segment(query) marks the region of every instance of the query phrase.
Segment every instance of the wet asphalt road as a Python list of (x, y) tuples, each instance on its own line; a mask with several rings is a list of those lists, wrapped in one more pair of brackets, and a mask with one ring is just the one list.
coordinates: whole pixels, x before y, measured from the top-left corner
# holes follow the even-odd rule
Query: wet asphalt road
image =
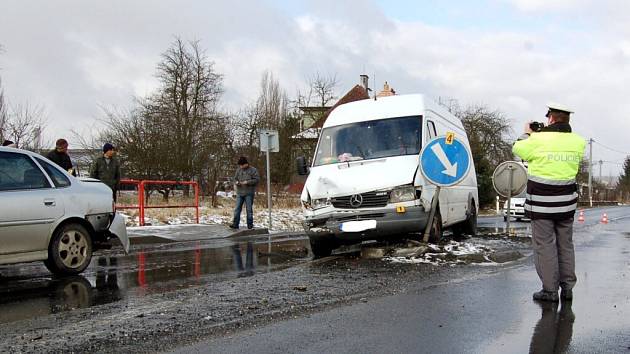
[[(588, 352), (592, 349), (617, 352), (629, 349), (630, 322), (618, 314), (628, 310), (628, 251), (630, 223), (630, 207), (586, 210), (586, 223), (576, 223), (576, 236), (579, 282), (572, 310), (576, 318), (570, 329), (565, 318), (573, 318), (565, 305), (558, 316), (552, 309), (542, 309), (530, 300), (531, 292), (539, 287), (531, 259), (507, 266), (449, 273), (447, 268), (420, 272), (423, 282), (403, 277), (405, 284), (393, 284), (407, 265), (382, 270), (386, 276), (391, 273), (388, 291), (371, 290), (359, 301), (351, 296), (351, 287), (369, 284), (370, 277), (359, 272), (357, 285), (349, 281), (339, 297), (328, 301), (311, 292), (303, 305), (312, 309), (297, 318), (279, 322), (257, 330), (229, 332), (230, 336), (213, 333), (211, 342), (204, 342), (203, 330), (180, 344), (202, 342), (179, 350), (183, 352), (204, 352), (211, 348), (219, 352), (249, 351), (262, 352), (320, 352), (325, 351), (412, 352), (524, 352), (531, 343), (546, 343), (557, 337), (566, 337), (567, 327), (573, 334), (567, 344), (573, 352)], [(129, 330), (141, 335), (156, 331), (155, 326), (145, 325), (145, 314), (138, 315), (132, 306), (170, 294), (185, 302), (187, 292), (216, 287), (220, 284), (229, 291), (236, 279), (246, 277), (257, 283), (268, 277), (273, 282), (291, 281), (292, 276), (302, 276), (304, 272), (287, 271), (305, 265), (311, 269), (306, 240), (301, 236), (275, 239), (270, 253), (264, 236), (143, 245), (135, 247), (131, 255), (125, 256), (114, 250), (98, 254), (83, 276), (54, 278), (38, 263), (17, 266), (0, 266), (0, 322), (36, 345), (16, 346), (17, 351), (41, 351), (47, 336), (36, 328), (54, 328), (60, 320), (72, 322), (76, 316), (84, 318), (112, 311), (133, 312), (139, 324), (129, 324)], [(342, 255), (341, 262), (328, 266), (330, 281), (346, 281), (345, 267), (372, 267)], [(108, 339), (91, 349), (80, 337), (70, 348), (74, 350), (119, 352), (119, 343)], [(504, 225), (502, 217), (483, 217), (478, 224), (484, 233), (502, 233)], [(211, 302), (186, 311), (185, 323), (199, 311), (224, 306), (224, 302)], [(318, 304), (335, 302), (352, 304), (321, 312), (314, 310)], [(309, 287), (322, 276), (316, 272), (296, 281)], [(513, 222), (513, 232), (529, 234), (529, 222)], [(265, 300), (281, 309), (283, 302), (299, 304), (284, 296)], [(138, 346), (131, 336), (125, 351), (156, 351)], [(557, 331), (544, 330), (551, 335), (533, 335), (535, 328), (558, 327)], [(3, 339), (0, 335), (0, 348), (9, 348), (14, 339), (8, 335)], [(611, 224), (598, 225), (602, 212), (607, 212)], [(251, 308), (251, 304), (238, 304), (244, 299), (231, 299), (238, 308)], [(226, 308), (224, 318), (229, 322), (234, 310)], [(436, 282), (423, 281), (431, 274), (438, 274)], [(167, 317), (169, 310), (161, 310), (156, 302), (156, 312)], [(97, 325), (106, 328), (114, 325), (101, 320)], [(337, 296), (323, 288), (320, 294)], [(252, 301), (252, 295), (244, 294), (245, 301)], [(117, 330), (111, 330), (111, 337), (118, 337)], [(154, 324), (162, 328), (158, 319)]]
[(531, 300), (531, 293), (539, 289), (540, 285), (531, 261), (477, 276), (470, 276), (427, 287), (411, 285), (409, 291), (278, 323), (263, 328), (247, 331), (225, 338), (215, 339), (179, 349), (175, 353), (226, 352), (249, 352), (266, 353), (291, 352), (317, 353), (328, 352), (361, 352), (520, 353), (529, 351), (536, 353), (570, 352), (583, 353), (613, 353), (630, 352), (630, 229), (630, 213), (628, 208), (607, 208), (606, 212), (613, 221), (605, 225), (596, 223), (602, 210), (588, 211), (585, 224), (577, 224), (575, 234), (578, 283), (574, 291), (575, 301), (554, 305), (542, 305)]

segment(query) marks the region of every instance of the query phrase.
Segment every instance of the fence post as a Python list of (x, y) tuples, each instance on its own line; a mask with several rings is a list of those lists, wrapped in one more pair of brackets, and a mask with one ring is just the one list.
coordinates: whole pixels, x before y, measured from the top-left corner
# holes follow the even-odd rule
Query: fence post
[(139, 218), (139, 222), (140, 226), (145, 226), (145, 217), (144, 200), (145, 196), (143, 195), (145, 194), (144, 187), (144, 180), (139, 183), (138, 191), (139, 189)]
[(196, 215), (196, 223), (199, 224), (199, 186), (197, 182), (194, 182), (195, 194)]

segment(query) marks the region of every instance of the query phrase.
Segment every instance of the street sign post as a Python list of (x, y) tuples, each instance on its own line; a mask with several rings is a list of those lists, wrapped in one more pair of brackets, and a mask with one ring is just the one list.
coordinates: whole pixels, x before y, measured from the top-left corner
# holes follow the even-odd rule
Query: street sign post
[(421, 152), (420, 157), (420, 170), (427, 181), (435, 185), (436, 189), (432, 200), (429, 218), (423, 237), (424, 242), (428, 241), (429, 236), (439, 198), (441, 187), (446, 187), (455, 185), (461, 182), (469, 173), (472, 162), (472, 157), (468, 148), (460, 141), (456, 137), (454, 133), (450, 132), (443, 136), (437, 137), (427, 143)]
[(527, 171), (521, 163), (514, 161), (505, 161), (497, 166), (493, 174), (493, 185), (497, 193), (502, 196), (507, 198), (506, 223), (506, 233), (510, 235), (511, 207), (511, 197), (519, 194), (523, 192), (527, 183)]
[(272, 207), (270, 169), (270, 152), (279, 152), (279, 139), (278, 132), (274, 130), (260, 130), (260, 150), (266, 152), (266, 164), (267, 186), (268, 215), (268, 228), (270, 232), (272, 228)]

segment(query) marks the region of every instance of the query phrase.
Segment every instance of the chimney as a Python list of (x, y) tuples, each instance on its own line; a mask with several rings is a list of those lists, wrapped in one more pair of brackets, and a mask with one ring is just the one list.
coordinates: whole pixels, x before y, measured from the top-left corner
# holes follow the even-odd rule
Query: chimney
[(368, 75), (363, 74), (361, 75), (360, 76), (360, 82), (363, 87), (366, 91), (369, 91), (368, 82), (369, 84), (369, 79)]

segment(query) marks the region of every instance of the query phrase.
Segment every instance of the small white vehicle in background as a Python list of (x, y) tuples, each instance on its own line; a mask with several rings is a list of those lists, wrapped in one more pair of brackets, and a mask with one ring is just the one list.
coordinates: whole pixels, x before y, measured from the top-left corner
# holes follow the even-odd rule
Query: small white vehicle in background
[[(522, 219), (526, 219), (525, 214), (525, 191), (519, 195), (511, 198), (510, 209), (510, 216), (520, 222)], [(508, 206), (507, 199), (504, 203), (502, 214), (505, 222), (508, 218), (507, 213)]]
[(115, 213), (112, 192), (109, 187), (97, 180), (92, 179), (78, 180), (46, 158), (38, 154), (20, 149), (0, 147), (0, 264), (8, 264), (37, 261), (43, 261), (50, 271), (57, 274), (79, 274), (90, 264), (93, 251), (99, 248), (109, 246), (109, 240), (113, 237), (118, 237), (126, 253), (130, 248), (123, 216)]

